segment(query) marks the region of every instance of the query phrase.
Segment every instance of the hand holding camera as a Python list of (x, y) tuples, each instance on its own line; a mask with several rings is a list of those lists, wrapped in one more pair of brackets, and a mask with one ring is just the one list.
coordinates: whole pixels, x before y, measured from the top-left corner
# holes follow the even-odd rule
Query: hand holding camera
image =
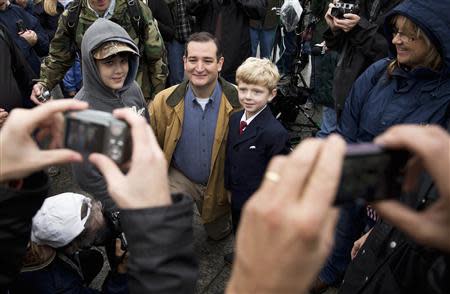
[(65, 131), (64, 146), (80, 153), (85, 159), (92, 153), (101, 153), (107, 156), (117, 164), (121, 165), (129, 161), (131, 154), (131, 137), (129, 127), (125, 121), (117, 119), (111, 113), (95, 110), (86, 110), (66, 113), (65, 118)]
[(359, 1), (350, 1), (346, 2), (336, 1), (336, 3), (330, 3), (329, 8), (325, 15), (325, 19), (328, 25), (332, 31), (336, 31), (341, 30), (345, 32), (349, 32), (358, 24), (360, 19), (359, 12)]
[(25, 30), (24, 32), (20, 33), (19, 32), (20, 37), (24, 38), (28, 43), (31, 47), (35, 45), (37, 43), (38, 39), (38, 37), (36, 33), (32, 30)]
[(39, 82), (34, 85), (33, 86), (30, 98), (34, 103), (39, 105), (51, 100), (51, 96), (50, 92)]
[(418, 242), (430, 246), (449, 252), (450, 252), (450, 183), (449, 179), (450, 171), (450, 137), (448, 133), (440, 127), (434, 126), (420, 126), (404, 125), (393, 127), (377, 138), (375, 142), (390, 148), (403, 148), (412, 151), (416, 157), (412, 158), (409, 164), (405, 177), (404, 190), (409, 191), (416, 189), (416, 182), (421, 171), (424, 169), (430, 174), (434, 181), (439, 194), (439, 199), (424, 210), (419, 212), (413, 210), (394, 200), (383, 201), (378, 203), (373, 204), (380, 216), (411, 236)]
[[(59, 148), (62, 144), (63, 138), (63, 117), (62, 112), (72, 110), (80, 110), (88, 108), (86, 103), (77, 101), (71, 99), (65, 100), (53, 101), (42, 106), (30, 110), (20, 109), (16, 109), (10, 112), (8, 119), (1, 130), (0, 143), (2, 150), (0, 154), (1, 169), (0, 176), (0, 182), (21, 179), (36, 171), (40, 170), (51, 165), (71, 162), (82, 161), (81, 155), (76, 152), (67, 149), (49, 150), (41, 150), (35, 140), (42, 141), (48, 137), (50, 137), (49, 149)], [(32, 134), (36, 134), (34, 139)]]
[(94, 153), (89, 156), (89, 160), (98, 168), (105, 178), (108, 185), (108, 192), (119, 208), (126, 209), (136, 209), (170, 205), (171, 201), (168, 182), (168, 171), (167, 162), (163, 153), (150, 127), (143, 117), (138, 115), (129, 109), (118, 109), (113, 112), (115, 118), (123, 120), (130, 126), (132, 141), (132, 149), (131, 162), (129, 171), (125, 174), (121, 171), (113, 160), (104, 154)]

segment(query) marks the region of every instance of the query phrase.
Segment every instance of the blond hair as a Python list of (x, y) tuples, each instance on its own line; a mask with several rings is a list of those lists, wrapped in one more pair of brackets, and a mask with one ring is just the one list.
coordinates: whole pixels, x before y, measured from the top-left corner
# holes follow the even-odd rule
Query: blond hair
[[(420, 65), (435, 71), (438, 71), (442, 65), (442, 59), (436, 47), (430, 40), (428, 37), (416, 24), (406, 17), (402, 15), (396, 15), (392, 21), (392, 25), (395, 25), (400, 20), (402, 30), (405, 28), (409, 31), (413, 31), (412, 37), (416, 39), (423, 39), (427, 47), (427, 51), (428, 53)], [(392, 75), (393, 71), (399, 66), (398, 60), (394, 59), (388, 66), (388, 74)]]
[(47, 15), (53, 16), (57, 15), (57, 0), (44, 0), (44, 5), (43, 3), (45, 13), (49, 14)]
[(236, 83), (243, 82), (249, 84), (254, 84), (268, 88), (270, 92), (275, 89), (280, 78), (280, 75), (276, 66), (269, 60), (267, 58), (261, 59), (253, 57), (250, 57), (242, 63), (238, 68), (236, 72)]

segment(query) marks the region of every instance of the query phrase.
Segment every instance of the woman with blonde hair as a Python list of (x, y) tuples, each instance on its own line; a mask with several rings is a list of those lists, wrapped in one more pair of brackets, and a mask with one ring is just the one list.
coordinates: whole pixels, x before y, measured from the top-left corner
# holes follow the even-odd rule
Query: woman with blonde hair
[[(449, 119), (450, 83), (450, 24), (448, 16), (448, 1), (414, 0), (405, 0), (393, 9), (387, 16), (384, 23), (387, 41), (390, 45), (390, 58), (383, 59), (371, 65), (355, 82), (346, 101), (337, 130), (349, 143), (371, 142), (375, 137), (394, 125), (401, 124), (418, 124), (422, 125), (437, 124), (446, 127)], [(342, 208), (336, 232), (335, 246), (322, 272), (338, 271), (342, 275), (350, 261), (352, 244), (361, 236), (364, 229), (371, 226), (376, 217), (371, 209), (364, 206), (350, 205)], [(352, 195), (357, 198), (362, 195)]]
[(56, 31), (58, 23), (59, 16), (64, 10), (64, 6), (56, 0), (35, 0), (34, 5), (34, 9), (33, 13), (38, 19), (41, 25), (47, 33), (50, 42), (52, 40)]

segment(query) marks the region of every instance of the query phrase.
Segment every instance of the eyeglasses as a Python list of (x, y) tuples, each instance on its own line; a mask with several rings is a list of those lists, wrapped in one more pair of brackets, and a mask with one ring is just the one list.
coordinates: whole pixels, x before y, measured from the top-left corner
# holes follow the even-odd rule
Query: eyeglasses
[(401, 41), (405, 43), (407, 43), (415, 41), (417, 38), (413, 36), (409, 35), (399, 31), (397, 28), (393, 28), (392, 35), (392, 37), (393, 39), (397, 37), (398, 36)]

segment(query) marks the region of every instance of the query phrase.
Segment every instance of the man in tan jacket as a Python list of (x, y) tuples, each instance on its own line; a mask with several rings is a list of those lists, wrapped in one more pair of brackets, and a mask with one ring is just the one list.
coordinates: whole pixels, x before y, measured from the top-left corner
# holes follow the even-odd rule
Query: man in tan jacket
[(159, 93), (149, 107), (151, 125), (170, 165), (169, 172), (170, 186), (173, 193), (183, 193), (192, 196), (201, 215), (206, 232), (211, 239), (219, 240), (227, 236), (230, 232), (230, 210), (224, 183), (224, 168), (226, 141), (228, 130), (228, 123), (231, 113), (240, 108), (236, 87), (218, 76), (224, 61), (219, 43), (210, 33), (202, 32), (191, 35), (187, 42), (184, 63), (185, 73), (188, 79), (180, 84), (169, 88)]

